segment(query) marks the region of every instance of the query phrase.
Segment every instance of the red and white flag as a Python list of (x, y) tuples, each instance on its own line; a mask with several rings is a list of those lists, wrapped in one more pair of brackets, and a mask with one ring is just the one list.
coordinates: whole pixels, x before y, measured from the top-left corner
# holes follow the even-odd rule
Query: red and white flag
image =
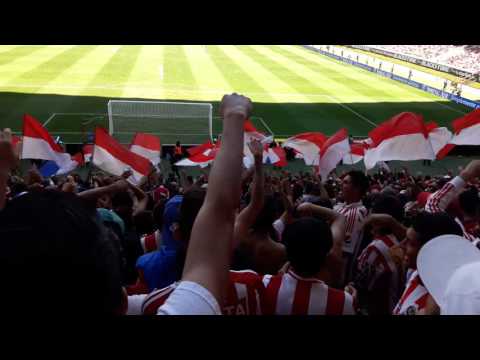
[(350, 151), (347, 155), (346, 154), (342, 160), (343, 164), (348, 165), (352, 165), (357, 163), (364, 159), (365, 148), (368, 146), (365, 143), (361, 142), (353, 142), (350, 146)]
[(65, 150), (58, 144), (54, 140), (47, 130), (34, 118), (26, 113), (23, 119), (23, 133), (21, 157), (23, 159), (39, 159), (53, 161), (59, 168), (58, 173), (66, 173), (71, 171), (77, 167), (78, 163), (72, 160), (71, 155), (65, 152)]
[(367, 170), (373, 168), (377, 163), (381, 161), (400, 160), (405, 161), (426, 159), (431, 160), (435, 160), (435, 154), (428, 136), (428, 131), (423, 121), (423, 116), (409, 112), (403, 112), (380, 124), (368, 134), (371, 141), (371, 146), (365, 151), (364, 162)]
[(82, 149), (84, 156), (84, 162), (87, 163), (91, 161), (93, 154), (94, 145), (84, 145)]
[[(254, 163), (254, 159), (253, 155), (250, 150), (248, 144), (254, 140), (259, 141), (266, 147), (273, 142), (273, 136), (268, 136), (261, 132), (257, 130), (250, 120), (247, 120), (244, 125), (244, 155), (243, 162), (245, 167), (247, 168), (251, 167)], [(264, 152), (264, 161), (265, 159), (265, 155), (266, 149)]]
[(322, 182), (326, 181), (328, 176), (330, 173), (350, 151), (350, 147), (347, 129), (343, 128), (327, 139), (321, 148), (320, 153), (320, 158), (318, 170), (318, 174), (321, 176)]
[(454, 135), (451, 141), (452, 144), (459, 145), (480, 145), (480, 107), (466, 115), (453, 121)]
[(144, 157), (134, 153), (122, 145), (109, 135), (107, 131), (103, 128), (98, 127), (95, 131), (95, 142), (92, 163), (101, 169), (114, 175), (121, 176), (128, 168), (134, 174), (127, 180), (133, 183), (137, 184), (143, 176), (147, 176), (151, 169), (151, 164), (149, 160)]
[(319, 165), (320, 156), (320, 152), (323, 145), (327, 140), (327, 138), (324, 134), (317, 132), (311, 132), (307, 133), (303, 133), (289, 138), (283, 142), (282, 147), (286, 147), (294, 149), (298, 153), (302, 155), (306, 165)]
[(272, 148), (268, 147), (263, 153), (263, 163), (268, 164), (270, 164), (279, 167), (283, 167), (288, 165), (288, 164), (285, 151), (282, 147), (277, 146)]
[(74, 155), (71, 156), (72, 163), (70, 168), (61, 168), (57, 171), (55, 175), (62, 175), (66, 174), (74, 169), (79, 166), (83, 166), (85, 164), (83, 156), (81, 152), (79, 152)]
[(148, 159), (153, 165), (157, 165), (160, 161), (161, 146), (160, 139), (156, 136), (144, 133), (136, 133), (130, 146), (130, 151), (135, 153)]
[(187, 151), (191, 156), (196, 155), (200, 153), (204, 153), (206, 151), (214, 148), (215, 146), (210, 140), (200, 145), (187, 149)]
[(428, 132), (428, 136), (430, 141), (437, 160), (443, 159), (456, 145), (449, 143), (452, 139), (452, 133), (445, 127), (439, 127), (435, 122), (431, 122), (426, 125)]
[(191, 156), (185, 159), (183, 159), (174, 164), (177, 166), (199, 166), (202, 168), (206, 167), (213, 162), (218, 152), (221, 143), (214, 144), (209, 141), (191, 149), (187, 150)]
[[(245, 121), (244, 128), (245, 133), (244, 134), (244, 140), (245, 144), (251, 143), (250, 142), (255, 139), (259, 141), (263, 144), (269, 144), (273, 142), (273, 136), (268, 136), (261, 132), (257, 130), (250, 120), (249, 119)], [(245, 146), (248, 148), (247, 144)]]

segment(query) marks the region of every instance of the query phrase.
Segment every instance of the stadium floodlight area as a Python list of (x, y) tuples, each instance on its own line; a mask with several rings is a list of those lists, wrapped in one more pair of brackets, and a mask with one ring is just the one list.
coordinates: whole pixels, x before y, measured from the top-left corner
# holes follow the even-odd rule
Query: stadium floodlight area
[(199, 144), (212, 139), (212, 104), (206, 103), (169, 102), (155, 101), (137, 101), (109, 100), (108, 105), (109, 131), (111, 135), (122, 143), (130, 143), (134, 134), (138, 132), (143, 132), (159, 136), (163, 145), (172, 145), (179, 141), (183, 144), (188, 145)]

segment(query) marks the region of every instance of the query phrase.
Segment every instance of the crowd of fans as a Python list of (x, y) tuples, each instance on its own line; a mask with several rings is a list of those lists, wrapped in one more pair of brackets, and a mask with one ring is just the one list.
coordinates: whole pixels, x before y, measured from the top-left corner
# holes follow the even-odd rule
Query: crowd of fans
[[(253, 108), (249, 98), (234, 94), (223, 97), (221, 109), (224, 125), (221, 148), (211, 169), (197, 177), (153, 172), (137, 186), (125, 181), (131, 174), (127, 171), (120, 177), (94, 172), (85, 183), (76, 175), (44, 179), (34, 167), (25, 177), (16, 175), (17, 155), (11, 144), (9, 130), (0, 133), (0, 272), (3, 283), (12, 295), (0, 300), (11, 312), (31, 307), (33, 295), (36, 311), (52, 314), (69, 312), (95, 314), (100, 313), (143, 315), (166, 314), (283, 315), (403, 314), (408, 315), (457, 313), (480, 314), (478, 281), (469, 281), (478, 267), (450, 277), (434, 278), (448, 262), (448, 258), (428, 257), (431, 251), (451, 243), (437, 238), (442, 235), (459, 238), (451, 246), (465, 245), (480, 265), (478, 244), (480, 211), (479, 185), (480, 161), (473, 161), (455, 177), (451, 173), (435, 177), (410, 175), (406, 169), (396, 173), (383, 170), (369, 176), (360, 171), (332, 174), (324, 182), (314, 173), (291, 173), (277, 168), (266, 175), (262, 159), (263, 146), (256, 142), (248, 144), (256, 162), (250, 170), (242, 168), (243, 124)], [(435, 271), (423, 273), (417, 258), (427, 259)]]
[(480, 70), (480, 45), (464, 45), (460, 46), (456, 45), (375, 45), (375, 47), (390, 51), (396, 52), (402, 54), (418, 57), (436, 63), (444, 64), (473, 73), (478, 73)]

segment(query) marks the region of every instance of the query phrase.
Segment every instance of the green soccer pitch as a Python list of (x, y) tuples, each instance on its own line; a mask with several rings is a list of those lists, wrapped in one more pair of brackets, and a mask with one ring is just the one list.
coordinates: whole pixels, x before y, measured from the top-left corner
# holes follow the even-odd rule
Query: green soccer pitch
[[(345, 126), (353, 136), (365, 136), (377, 124), (402, 111), (411, 111), (424, 115), (426, 121), (434, 120), (440, 125), (447, 125), (470, 109), (386, 78), (323, 56), (300, 46), (200, 46), (0, 46), (0, 127), (10, 127), (17, 132), (21, 132), (22, 116), (26, 112), (40, 120), (54, 136), (59, 135), (65, 143), (79, 143), (85, 141), (86, 134), (98, 125), (107, 126), (107, 104), (110, 99), (203, 102), (213, 103), (214, 115), (218, 115), (218, 103), (223, 94), (235, 91), (251, 97), (254, 102), (254, 121), (261, 130), (270, 129), (279, 139), (305, 131), (320, 131), (328, 135)], [(220, 131), (220, 121), (216, 118), (213, 125), (214, 135)]]

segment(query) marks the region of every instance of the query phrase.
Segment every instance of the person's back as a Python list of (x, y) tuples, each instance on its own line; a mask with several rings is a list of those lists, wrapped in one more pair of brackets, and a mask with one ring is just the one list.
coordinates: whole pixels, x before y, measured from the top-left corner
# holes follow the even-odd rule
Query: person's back
[(315, 278), (303, 278), (290, 269), (285, 273), (272, 276), (268, 275), (264, 276), (263, 281), (265, 287), (264, 304), (264, 310), (265, 314), (276, 315), (343, 315), (354, 314), (353, 299), (351, 295), (344, 291), (336, 289), (325, 284), (322, 280)]
[[(403, 282), (402, 270), (395, 260), (392, 256), (391, 251), (394, 247), (399, 246), (399, 241), (390, 228), (386, 227), (376, 227), (371, 230), (373, 239), (360, 254), (354, 278), (356, 288), (359, 292), (361, 302), (367, 310), (369, 314), (381, 314), (386, 315), (391, 313), (401, 294)], [(382, 194), (377, 195), (373, 202), (372, 211), (373, 214), (388, 214), (398, 221), (402, 221), (403, 217), (403, 207), (397, 197), (390, 195)]]
[(333, 245), (332, 231), (325, 221), (313, 218), (307, 217), (295, 221), (286, 227), (282, 237), (286, 247), (287, 257), (290, 265), (285, 273), (276, 275), (267, 275), (263, 277), (263, 282), (266, 289), (263, 301), (263, 309), (266, 314), (277, 315), (333, 315), (354, 314), (353, 298), (349, 293), (329, 287), (324, 280), (329, 279), (329, 273), (327, 257)]
[[(268, 233), (260, 233), (251, 231), (242, 241), (242, 243), (236, 251), (237, 263), (235, 264), (237, 269), (252, 269), (261, 274), (268, 274), (275, 273), (286, 263), (285, 249), (284, 245), (271, 239)], [(239, 262), (238, 258), (242, 258)]]

